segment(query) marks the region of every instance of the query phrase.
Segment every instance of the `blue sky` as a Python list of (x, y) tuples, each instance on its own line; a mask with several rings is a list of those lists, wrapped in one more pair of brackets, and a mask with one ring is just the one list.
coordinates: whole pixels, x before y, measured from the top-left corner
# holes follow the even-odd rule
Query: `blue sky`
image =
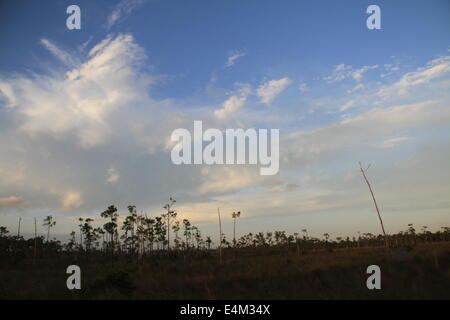
[[(147, 213), (157, 214), (170, 194), (178, 198), (179, 212), (201, 226), (206, 234), (214, 234), (216, 209), (219, 205), (224, 212), (242, 210), (241, 232), (284, 229), (292, 233), (307, 227), (311, 234), (351, 235), (359, 231), (380, 232), (370, 198), (357, 170), (358, 160), (372, 163), (370, 174), (381, 203), (389, 231), (396, 232), (411, 222), (436, 228), (449, 225), (449, 156), (450, 5), (447, 1), (146, 1), (3, 1), (0, 6), (0, 130), (3, 149), (0, 153), (0, 171), (4, 178), (0, 186), (0, 223), (14, 230), (18, 215), (31, 223), (23, 228), (31, 230), (33, 218), (53, 214), (59, 222), (57, 233), (71, 232), (78, 216), (98, 215), (106, 205), (114, 203), (123, 209), (131, 202)], [(174, 128), (181, 126), (191, 127), (193, 120), (202, 120), (211, 127), (279, 128), (281, 164), (278, 176), (263, 178), (250, 166), (176, 167), (170, 161), (167, 140)], [(65, 9), (72, 3), (81, 7), (81, 30), (67, 30)], [(368, 30), (366, 8), (373, 3), (381, 7), (381, 30)]]

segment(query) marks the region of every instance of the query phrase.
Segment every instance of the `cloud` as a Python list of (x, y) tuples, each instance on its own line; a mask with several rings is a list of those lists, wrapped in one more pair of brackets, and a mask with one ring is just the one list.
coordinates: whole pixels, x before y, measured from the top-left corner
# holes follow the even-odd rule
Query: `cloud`
[(383, 141), (382, 145), (380, 146), (383, 148), (392, 148), (397, 146), (405, 142), (410, 140), (410, 138), (408, 137), (396, 137), (392, 138), (389, 138)]
[(270, 180), (266, 180), (262, 182), (262, 185), (268, 188), (272, 191), (279, 192), (287, 192), (295, 190), (299, 187), (296, 183), (291, 183), (277, 179), (272, 179)]
[(144, 0), (121, 0), (115, 7), (114, 9), (108, 17), (107, 20), (106, 24), (106, 28), (109, 29), (113, 27), (116, 24), (123, 20), (128, 16), (139, 6), (145, 2)]
[(439, 58), (435, 59), (427, 63), (426, 67), (420, 67), (415, 71), (407, 73), (400, 78), (400, 80), (391, 85), (384, 86), (379, 90), (377, 94), (381, 97), (385, 99), (390, 98), (396, 96), (400, 96), (404, 95), (409, 92), (410, 89), (419, 85), (428, 83), (435, 79), (437, 79), (449, 73), (450, 71), (450, 56), (446, 56)]
[(370, 144), (393, 135), (401, 131), (442, 125), (447, 127), (450, 123), (450, 111), (447, 101), (437, 101), (431, 100), (418, 103), (401, 105), (384, 108), (374, 108), (358, 115), (327, 126), (306, 131), (296, 131), (281, 139), (280, 146), (288, 146), (280, 149), (282, 159), (294, 165), (304, 166), (325, 159), (332, 160), (332, 153), (341, 152), (347, 148), (355, 148)]
[(217, 167), (206, 166), (201, 169), (201, 173), (204, 178), (204, 182), (198, 187), (197, 192), (200, 194), (222, 193), (236, 191), (257, 183), (257, 182), (262, 180), (263, 178), (254, 167), (234, 166), (223, 166)]
[(234, 52), (229, 55), (225, 64), (225, 67), (229, 67), (233, 66), (238, 58), (243, 57), (247, 54), (244, 52)]
[(349, 78), (353, 78), (354, 80), (358, 82), (362, 80), (362, 77), (364, 73), (372, 69), (375, 69), (379, 67), (378, 65), (366, 66), (364, 66), (358, 69), (354, 69), (351, 65), (341, 64), (340, 65), (336, 65), (331, 75), (325, 77), (324, 79), (328, 82), (332, 83), (333, 82), (337, 82), (342, 81)]
[(345, 79), (351, 75), (352, 66), (343, 64), (338, 64), (340, 65), (336, 65), (331, 75), (325, 77), (324, 79), (328, 82), (336, 82), (341, 81)]
[(352, 88), (348, 90), (347, 89), (347, 93), (351, 93), (353, 92), (361, 89), (365, 87), (364, 86), (362, 83), (359, 83), (357, 84)]
[(115, 183), (119, 180), (120, 176), (120, 175), (117, 170), (113, 167), (110, 167), (108, 170), (108, 175), (107, 182), (110, 183)]
[(224, 120), (240, 109), (246, 104), (247, 98), (251, 92), (250, 86), (244, 86), (238, 90), (237, 93), (229, 97), (223, 104), (223, 108), (214, 111), (215, 117), (220, 120)]
[(347, 102), (339, 108), (340, 112), (345, 111), (356, 106), (356, 100), (351, 100)]
[(280, 94), (291, 82), (290, 78), (285, 77), (277, 80), (271, 80), (259, 86), (256, 93), (262, 103), (269, 104), (276, 98), (276, 96)]
[(63, 197), (62, 202), (62, 206), (65, 210), (69, 210), (80, 207), (83, 203), (82, 195), (78, 192), (71, 191), (66, 193)]
[[(161, 183), (154, 183), (172, 169), (169, 156), (165, 154), (166, 137), (170, 137), (171, 131), (178, 126), (186, 127), (190, 121), (178, 112), (173, 102), (169, 100), (154, 100), (149, 94), (149, 89), (154, 80), (143, 63), (147, 61), (145, 53), (130, 34), (120, 34), (114, 37), (109, 36), (89, 49), (87, 56), (75, 49), (73, 55), (63, 51), (61, 56), (79, 55), (74, 60), (81, 57), (79, 64), (74, 67), (53, 62), (46, 73), (0, 74), (0, 143), (2, 147), (0, 162), (0, 194), (20, 194), (32, 210), (63, 209), (71, 214), (97, 212), (106, 205), (118, 201), (127, 201), (149, 205), (155, 199), (168, 192), (169, 186), (161, 187)], [(192, 173), (178, 173), (185, 178)], [(159, 174), (152, 178), (153, 169)], [(114, 158), (114, 166), (109, 165)]]
[(352, 76), (354, 80), (358, 81), (358, 82), (362, 80), (362, 77), (364, 73), (372, 69), (374, 69), (378, 68), (378, 65), (375, 65), (371, 66), (363, 66), (363, 67), (356, 70), (351, 73)]
[[(113, 133), (110, 122), (112, 114), (129, 105), (137, 103), (138, 98), (147, 96), (145, 91), (151, 80), (140, 72), (139, 67), (145, 59), (142, 49), (136, 45), (132, 36), (123, 34), (113, 38), (109, 37), (93, 48), (90, 52), (87, 60), (63, 74), (51, 75), (36, 75), (31, 78), (23, 76), (0, 80), (0, 91), (7, 105), (12, 108), (16, 108), (25, 118), (21, 128), (25, 132), (31, 135), (48, 134), (59, 138), (65, 135), (75, 135), (78, 139), (81, 146), (88, 148), (104, 144)], [(70, 57), (68, 53), (60, 52), (57, 56)]]
[(306, 92), (310, 90), (309, 86), (306, 83), (302, 82), (301, 82), (298, 87), (299, 91), (303, 93), (304, 92)]
[(72, 67), (76, 66), (79, 62), (79, 61), (66, 52), (59, 48), (57, 46), (47, 39), (44, 38), (40, 40), (40, 43), (51, 53), (62, 62), (67, 66)]
[(385, 71), (387, 72), (380, 74), (380, 78), (384, 78), (391, 75), (395, 72), (400, 70), (400, 67), (398, 65), (388, 64), (384, 64), (383, 66)]
[(8, 197), (0, 197), (0, 207), (18, 207), (23, 205), (24, 203), (24, 201), (19, 197), (12, 196)]

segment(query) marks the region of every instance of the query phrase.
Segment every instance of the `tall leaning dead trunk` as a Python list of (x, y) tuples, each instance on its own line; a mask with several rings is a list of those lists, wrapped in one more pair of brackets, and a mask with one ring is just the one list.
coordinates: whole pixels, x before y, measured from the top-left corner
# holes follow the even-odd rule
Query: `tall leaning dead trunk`
[(219, 238), (219, 255), (220, 263), (222, 263), (222, 235), (221, 222), (220, 209), (218, 208), (219, 227), (219, 233), (220, 231)]
[(370, 168), (370, 164), (368, 165), (366, 169), (363, 169), (361, 162), (359, 162), (361, 172), (368, 187), (372, 197), (378, 216), (381, 226), (383, 233), (385, 239), (386, 247), (389, 248), (388, 238), (387, 238), (382, 219), (380, 213), (374, 194), (371, 186), (366, 176), (366, 173), (369, 168)]

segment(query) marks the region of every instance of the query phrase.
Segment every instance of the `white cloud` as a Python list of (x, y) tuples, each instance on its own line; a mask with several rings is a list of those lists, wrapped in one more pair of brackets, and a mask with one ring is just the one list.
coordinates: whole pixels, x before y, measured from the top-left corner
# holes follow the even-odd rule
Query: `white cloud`
[(280, 94), (291, 82), (290, 78), (285, 77), (277, 80), (271, 80), (259, 86), (257, 90), (257, 95), (260, 99), (262, 103), (269, 104), (274, 100), (276, 96)]
[(79, 63), (79, 61), (75, 58), (70, 55), (70, 54), (59, 48), (57, 46), (47, 39), (44, 38), (40, 40), (40, 43), (51, 53), (62, 62), (67, 66), (72, 67), (76, 67)]
[(355, 100), (351, 100), (345, 103), (345, 104), (341, 106), (339, 110), (341, 111), (345, 111), (351, 108), (355, 107), (356, 103), (356, 101)]
[(225, 67), (229, 67), (233, 66), (238, 58), (243, 57), (247, 54), (243, 52), (234, 52), (229, 55), (225, 64)]
[(384, 86), (378, 91), (378, 95), (383, 98), (390, 98), (394, 96), (400, 96), (404, 95), (413, 87), (423, 84), (425, 84), (433, 80), (441, 77), (446, 74), (450, 72), (450, 56), (445, 56), (431, 61), (424, 67), (419, 68), (415, 71), (407, 73), (400, 78), (400, 80), (389, 86)]
[(114, 167), (110, 167), (108, 170), (108, 175), (107, 182), (110, 183), (114, 183), (118, 181), (120, 177), (120, 175), (118, 171)]
[(133, 10), (137, 8), (140, 5), (144, 3), (144, 0), (121, 0), (115, 7), (114, 9), (108, 17), (107, 20), (106, 24), (106, 28), (109, 29), (115, 24), (124, 19), (129, 15), (131, 14)]
[(362, 83), (359, 83), (357, 84), (352, 88), (348, 90), (347, 89), (347, 93), (351, 93), (353, 92), (361, 89), (365, 87), (364, 86)]
[(64, 210), (71, 210), (77, 208), (83, 204), (83, 200), (81, 194), (78, 192), (72, 191), (68, 191), (70, 192), (65, 193), (62, 200), (62, 206)]
[(352, 77), (357, 81), (361, 81), (362, 79), (363, 74), (368, 71), (372, 69), (374, 69), (378, 68), (378, 65), (374, 65), (372, 66), (363, 66), (363, 67), (356, 70), (351, 73)]
[[(136, 45), (131, 35), (120, 35), (115, 38), (109, 37), (91, 50), (88, 59), (63, 75), (52, 76), (37, 75), (33, 78), (21, 76), (0, 81), (0, 91), (8, 106), (18, 108), (19, 112), (25, 116), (24, 122), (21, 129), (31, 135), (42, 134), (49, 134), (59, 138), (64, 134), (75, 135), (83, 147), (88, 148), (99, 145), (104, 144), (113, 132), (109, 121), (112, 114), (136, 102), (136, 98), (141, 99), (147, 96), (146, 92), (150, 79), (140, 73), (138, 67), (145, 58), (142, 49)], [(68, 53), (60, 52), (57, 56), (68, 57)], [(63, 58), (68, 61), (73, 59)]]
[(345, 79), (349, 76), (351, 75), (352, 66), (343, 64), (338, 64), (340, 65), (336, 65), (331, 75), (325, 77), (324, 79), (329, 82), (336, 82), (341, 81)]
[(329, 82), (338, 82), (347, 79), (351, 77), (352, 78), (356, 81), (358, 82), (362, 80), (362, 77), (364, 73), (372, 69), (374, 69), (378, 68), (378, 65), (366, 66), (364, 66), (358, 69), (354, 69), (351, 65), (341, 64), (340, 65), (336, 65), (331, 75), (325, 77), (324, 79)]
[(254, 167), (230, 166), (225, 166), (215, 167), (207, 166), (201, 169), (201, 173), (204, 177), (204, 181), (196, 191), (200, 194), (210, 194), (236, 191), (245, 188), (262, 180), (263, 178)]
[(392, 148), (397, 146), (405, 142), (410, 140), (410, 138), (408, 137), (396, 137), (392, 138), (389, 138), (383, 141), (382, 145), (380, 146), (383, 148)]
[(403, 130), (421, 128), (433, 126), (444, 125), (448, 126), (450, 123), (450, 110), (446, 101), (425, 101), (419, 103), (395, 106), (384, 108), (374, 108), (351, 118), (347, 118), (337, 123), (327, 126), (307, 131), (301, 131), (295, 132), (283, 138), (279, 145), (290, 146), (282, 149), (280, 147), (281, 157), (286, 161), (297, 165), (303, 165), (316, 162), (323, 158), (332, 159), (328, 158), (332, 153), (340, 151), (346, 148), (373, 144), (381, 139), (394, 135)]
[(215, 110), (214, 114), (216, 118), (220, 120), (224, 120), (240, 109), (244, 106), (248, 96), (251, 92), (250, 86), (244, 86), (237, 91), (237, 93), (229, 97), (223, 104), (223, 108), (219, 109), (220, 110)]
[[(27, 201), (27, 207), (33, 210), (52, 209), (56, 211), (62, 208), (71, 213), (97, 211), (113, 201), (110, 197), (114, 194), (115, 199), (134, 198), (137, 204), (153, 200), (148, 199), (160, 198), (167, 188), (154, 183), (155, 179), (163, 177), (165, 171), (173, 168), (166, 166), (171, 157), (160, 156), (171, 131), (178, 126), (187, 127), (187, 119), (178, 112), (170, 100), (157, 101), (148, 95), (153, 78), (142, 66), (146, 59), (142, 48), (137, 45), (131, 35), (122, 34), (115, 37), (110, 36), (93, 47), (76, 67), (61, 67), (58, 63), (46, 73), (37, 74), (17, 73), (12, 76), (0, 74), (0, 155), (0, 195), (19, 194)], [(115, 183), (119, 178), (121, 182), (106, 192), (104, 182)], [(157, 178), (149, 177), (156, 167)], [(131, 181), (121, 177), (139, 177)], [(113, 158), (115, 164), (113, 168), (108, 166)], [(84, 57), (77, 49), (73, 53)], [(159, 153), (157, 160), (151, 158)], [(181, 173), (185, 178), (189, 173)]]

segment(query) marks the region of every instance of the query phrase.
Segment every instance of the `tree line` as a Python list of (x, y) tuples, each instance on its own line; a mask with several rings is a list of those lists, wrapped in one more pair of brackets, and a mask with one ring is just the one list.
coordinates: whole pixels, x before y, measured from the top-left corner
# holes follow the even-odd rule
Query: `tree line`
[[(93, 227), (93, 218), (79, 218), (78, 230), (71, 231), (69, 241), (63, 244), (55, 239), (50, 239), (51, 232), (57, 223), (52, 216), (47, 216), (43, 221), (42, 226), (46, 228), (46, 237), (37, 235), (37, 227), (35, 218), (35, 237), (25, 240), (20, 234), (20, 219), (17, 235), (11, 235), (5, 226), (0, 226), (0, 256), (31, 257), (35, 260), (39, 256), (51, 256), (59, 253), (92, 255), (97, 252), (109, 256), (113, 259), (122, 256), (134, 257), (138, 260), (150, 255), (164, 253), (175, 254), (196, 252), (200, 251), (209, 252), (214, 249), (212, 240), (210, 236), (203, 237), (200, 229), (191, 223), (188, 219), (178, 220), (177, 213), (174, 209), (176, 199), (170, 198), (168, 203), (164, 206), (165, 212), (155, 217), (149, 217), (145, 214), (138, 214), (135, 206), (131, 205), (127, 207), (128, 213), (120, 225), (118, 208), (112, 205), (99, 214), (104, 220), (103, 227)], [(433, 233), (424, 225), (418, 233), (412, 224), (408, 224), (407, 230), (391, 235), (376, 235), (369, 233), (358, 233), (358, 237), (336, 237), (333, 241), (328, 233), (324, 233), (322, 238), (310, 237), (306, 228), (292, 234), (282, 231), (247, 233), (236, 239), (236, 221), (241, 215), (241, 211), (231, 213), (233, 221), (233, 238), (230, 242), (223, 233), (219, 235), (219, 242), (215, 247), (231, 249), (284, 248), (296, 250), (298, 254), (308, 251), (377, 246), (383, 246), (387, 239), (391, 247), (412, 246), (422, 243), (444, 241), (450, 241), (450, 227), (444, 227)]]

